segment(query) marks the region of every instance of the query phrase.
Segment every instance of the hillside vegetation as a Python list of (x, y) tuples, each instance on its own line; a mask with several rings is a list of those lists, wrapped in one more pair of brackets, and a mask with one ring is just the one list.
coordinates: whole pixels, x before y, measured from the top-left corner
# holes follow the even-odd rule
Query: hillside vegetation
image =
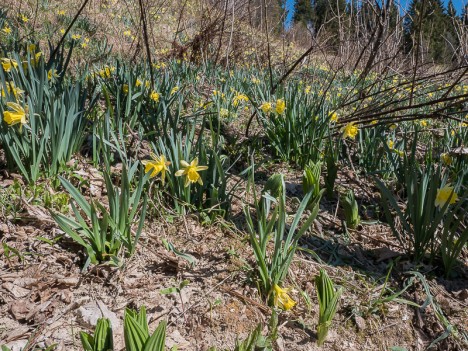
[[(393, 1), (352, 3), (341, 11), (324, 2), (297, 2), (291, 26), (285, 27), (285, 4), (265, 1), (67, 1), (7, 2), (0, 14), (0, 346), (5, 350), (161, 351), (166, 350), (467, 350), (468, 342), (468, 68), (464, 52), (468, 22), (454, 12), (423, 20), (418, 16), (433, 0), (414, 1), (407, 16), (394, 7)], [(443, 33), (427, 34), (436, 18)], [(453, 29), (453, 42), (439, 40)]]

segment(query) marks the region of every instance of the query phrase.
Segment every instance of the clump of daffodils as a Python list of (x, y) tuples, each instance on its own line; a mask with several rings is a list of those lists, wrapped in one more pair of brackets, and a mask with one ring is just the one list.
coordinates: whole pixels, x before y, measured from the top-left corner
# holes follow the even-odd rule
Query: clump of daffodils
[(18, 67), (18, 63), (14, 60), (9, 58), (2, 58), (1, 61), (2, 66), (4, 71), (6, 72), (10, 72), (12, 68), (16, 68), (15, 69)]
[(236, 94), (233, 99), (233, 106), (236, 107), (242, 102), (246, 102), (249, 101), (249, 97), (248, 99), (247, 95), (240, 93), (236, 93)]
[(111, 67), (107, 66), (100, 70), (99, 70), (98, 74), (102, 77), (100, 78), (110, 78), (112, 74), (115, 70), (115, 67)]
[(281, 115), (282, 114), (283, 114), (286, 109), (286, 104), (284, 99), (278, 99), (276, 103), (276, 107), (275, 109), (277, 114)]
[[(6, 82), (6, 90), (9, 94), (13, 94), (13, 95), (16, 99), (24, 93), (25, 92), (21, 89), (15, 86), (14, 82), (12, 81), (8, 82)], [(1, 97), (6, 97), (6, 93), (4, 88), (0, 88), (0, 93)]]

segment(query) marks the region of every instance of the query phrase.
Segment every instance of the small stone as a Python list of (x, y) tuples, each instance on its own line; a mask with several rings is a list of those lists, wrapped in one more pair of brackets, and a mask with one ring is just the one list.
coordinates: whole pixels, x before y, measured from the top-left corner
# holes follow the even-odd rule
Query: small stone
[(102, 301), (98, 300), (97, 301), (93, 301), (85, 305), (78, 308), (77, 313), (77, 321), (83, 326), (89, 328), (95, 327), (99, 318), (106, 318), (110, 320), (113, 330), (116, 331), (120, 329), (120, 321), (114, 312), (110, 311)]
[(177, 347), (177, 349), (184, 349), (190, 346), (190, 343), (184, 338), (182, 336), (178, 330), (174, 330), (172, 333), (167, 336), (166, 341), (166, 347), (170, 349)]
[(359, 331), (362, 331), (366, 329), (366, 322), (364, 318), (360, 316), (356, 316), (355, 319), (355, 323)]

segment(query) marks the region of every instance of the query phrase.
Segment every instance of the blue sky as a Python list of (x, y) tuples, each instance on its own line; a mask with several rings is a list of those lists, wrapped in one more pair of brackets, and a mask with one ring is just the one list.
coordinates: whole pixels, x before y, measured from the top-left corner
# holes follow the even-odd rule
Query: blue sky
[[(285, 22), (289, 23), (291, 21), (292, 17), (295, 0), (286, 0), (287, 7), (289, 11), (287, 21)], [(464, 4), (468, 2), (468, 0), (452, 0), (453, 3), (459, 15), (462, 13), (462, 9), (464, 5)], [(399, 1), (402, 6), (402, 7), (407, 9), (411, 0), (396, 0), (397, 3)], [(446, 7), (449, 1), (450, 0), (443, 0), (443, 1)]]

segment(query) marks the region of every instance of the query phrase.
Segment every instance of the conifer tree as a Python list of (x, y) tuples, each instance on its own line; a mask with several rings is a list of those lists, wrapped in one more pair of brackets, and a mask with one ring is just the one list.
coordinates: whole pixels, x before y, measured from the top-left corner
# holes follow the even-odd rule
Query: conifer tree
[(453, 18), (457, 17), (456, 12), (456, 10), (453, 4), (452, 0), (449, 0), (447, 7), (447, 13), (450, 18)]
[(462, 20), (464, 25), (468, 25), (468, 5), (467, 3), (464, 7), (462, 15)]
[(446, 40), (450, 45), (451, 49), (457, 49), (459, 45), (459, 38), (456, 31), (455, 27), (459, 25), (460, 23), (460, 19), (457, 15), (456, 10), (453, 4), (452, 0), (450, 0), (447, 7), (447, 29)]
[(329, 39), (329, 43), (336, 46), (339, 41), (340, 19), (343, 20), (343, 16), (345, 16), (347, 12), (347, 5), (346, 0), (314, 0), (312, 8), (312, 17), (314, 29), (317, 31), (321, 29), (326, 33)]
[(407, 37), (406, 38), (407, 49), (411, 50), (416, 42), (426, 51), (430, 58), (436, 62), (442, 62), (451, 56), (451, 49), (445, 40), (448, 34), (450, 22), (448, 16), (444, 11), (444, 7), (441, 0), (412, 0), (409, 11), (409, 15), (405, 23)]
[(294, 6), (294, 12), (293, 19), (294, 23), (301, 23), (307, 26), (312, 23), (312, 7), (311, 0), (296, 0)]

